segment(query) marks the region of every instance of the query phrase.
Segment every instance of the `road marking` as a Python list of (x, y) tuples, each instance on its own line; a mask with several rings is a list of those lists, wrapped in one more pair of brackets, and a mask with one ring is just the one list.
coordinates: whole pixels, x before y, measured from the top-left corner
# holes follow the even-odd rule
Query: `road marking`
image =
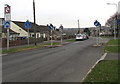
[(86, 77), (82, 77), (84, 78), (80, 81), (83, 82), (87, 76), (92, 70), (100, 61), (104, 60), (107, 55), (107, 53), (103, 53), (105, 54), (97, 61), (87, 73), (85, 76)]
[(0, 56), (3, 56), (8, 54), (0, 54)]

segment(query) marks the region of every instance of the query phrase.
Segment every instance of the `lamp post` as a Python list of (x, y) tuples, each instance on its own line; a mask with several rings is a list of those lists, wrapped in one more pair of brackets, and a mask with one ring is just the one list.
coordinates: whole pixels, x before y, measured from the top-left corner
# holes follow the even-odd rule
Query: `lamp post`
[[(116, 17), (114, 21), (114, 39), (116, 39), (116, 31), (115, 27), (119, 26), (118, 25), (117, 20), (118, 9), (117, 11), (118, 7), (118, 5), (114, 3), (107, 3), (107, 5), (115, 5), (116, 7)], [(116, 22), (116, 26), (115, 24)]]

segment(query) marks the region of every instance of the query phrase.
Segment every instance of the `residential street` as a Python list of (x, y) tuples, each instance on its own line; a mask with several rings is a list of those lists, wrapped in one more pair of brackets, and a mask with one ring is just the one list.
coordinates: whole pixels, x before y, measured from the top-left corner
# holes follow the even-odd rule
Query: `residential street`
[[(104, 54), (103, 47), (93, 47), (94, 44), (96, 44), (96, 39), (94, 38), (90, 38), (90, 39), (83, 41), (77, 41), (61, 47), (52, 48), (48, 48), (36, 50), (32, 50), (6, 55), (2, 57), (3, 66), (3, 76), (2, 78), (3, 82), (80, 82), (89, 70), (102, 55)], [(106, 41), (107, 43), (107, 40), (103, 41), (105, 42)]]

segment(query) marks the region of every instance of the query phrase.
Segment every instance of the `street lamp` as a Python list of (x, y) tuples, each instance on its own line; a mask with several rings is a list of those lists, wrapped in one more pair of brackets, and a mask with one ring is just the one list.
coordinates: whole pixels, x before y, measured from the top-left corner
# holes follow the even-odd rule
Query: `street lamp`
[[(117, 9), (118, 7), (116, 3), (107, 3), (107, 5), (115, 5), (116, 7), (116, 21), (114, 19), (114, 39), (116, 39), (116, 32), (115, 27), (117, 27), (117, 16), (118, 10)], [(116, 22), (116, 26), (115, 23), (115, 21)]]

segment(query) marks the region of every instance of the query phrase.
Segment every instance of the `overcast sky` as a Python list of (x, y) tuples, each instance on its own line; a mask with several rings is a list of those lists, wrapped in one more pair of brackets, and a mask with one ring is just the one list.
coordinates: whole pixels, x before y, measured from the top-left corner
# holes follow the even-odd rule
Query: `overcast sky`
[[(61, 23), (65, 28), (77, 28), (78, 26), (78, 20), (79, 18), (80, 26), (81, 27), (93, 27), (94, 25), (94, 21), (97, 20), (103, 25), (105, 25), (106, 20), (116, 12), (116, 6), (114, 5), (108, 5), (105, 3), (115, 3), (117, 4), (120, 0), (35, 0), (36, 8), (36, 20), (37, 24), (42, 25), (46, 25), (50, 23), (52, 23), (54, 26), (59, 27)], [(4, 5), (7, 4), (11, 6), (11, 20), (18, 21), (26, 21), (27, 19), (33, 22), (33, 0), (0, 0), (0, 18), (3, 18), (4, 16)]]

